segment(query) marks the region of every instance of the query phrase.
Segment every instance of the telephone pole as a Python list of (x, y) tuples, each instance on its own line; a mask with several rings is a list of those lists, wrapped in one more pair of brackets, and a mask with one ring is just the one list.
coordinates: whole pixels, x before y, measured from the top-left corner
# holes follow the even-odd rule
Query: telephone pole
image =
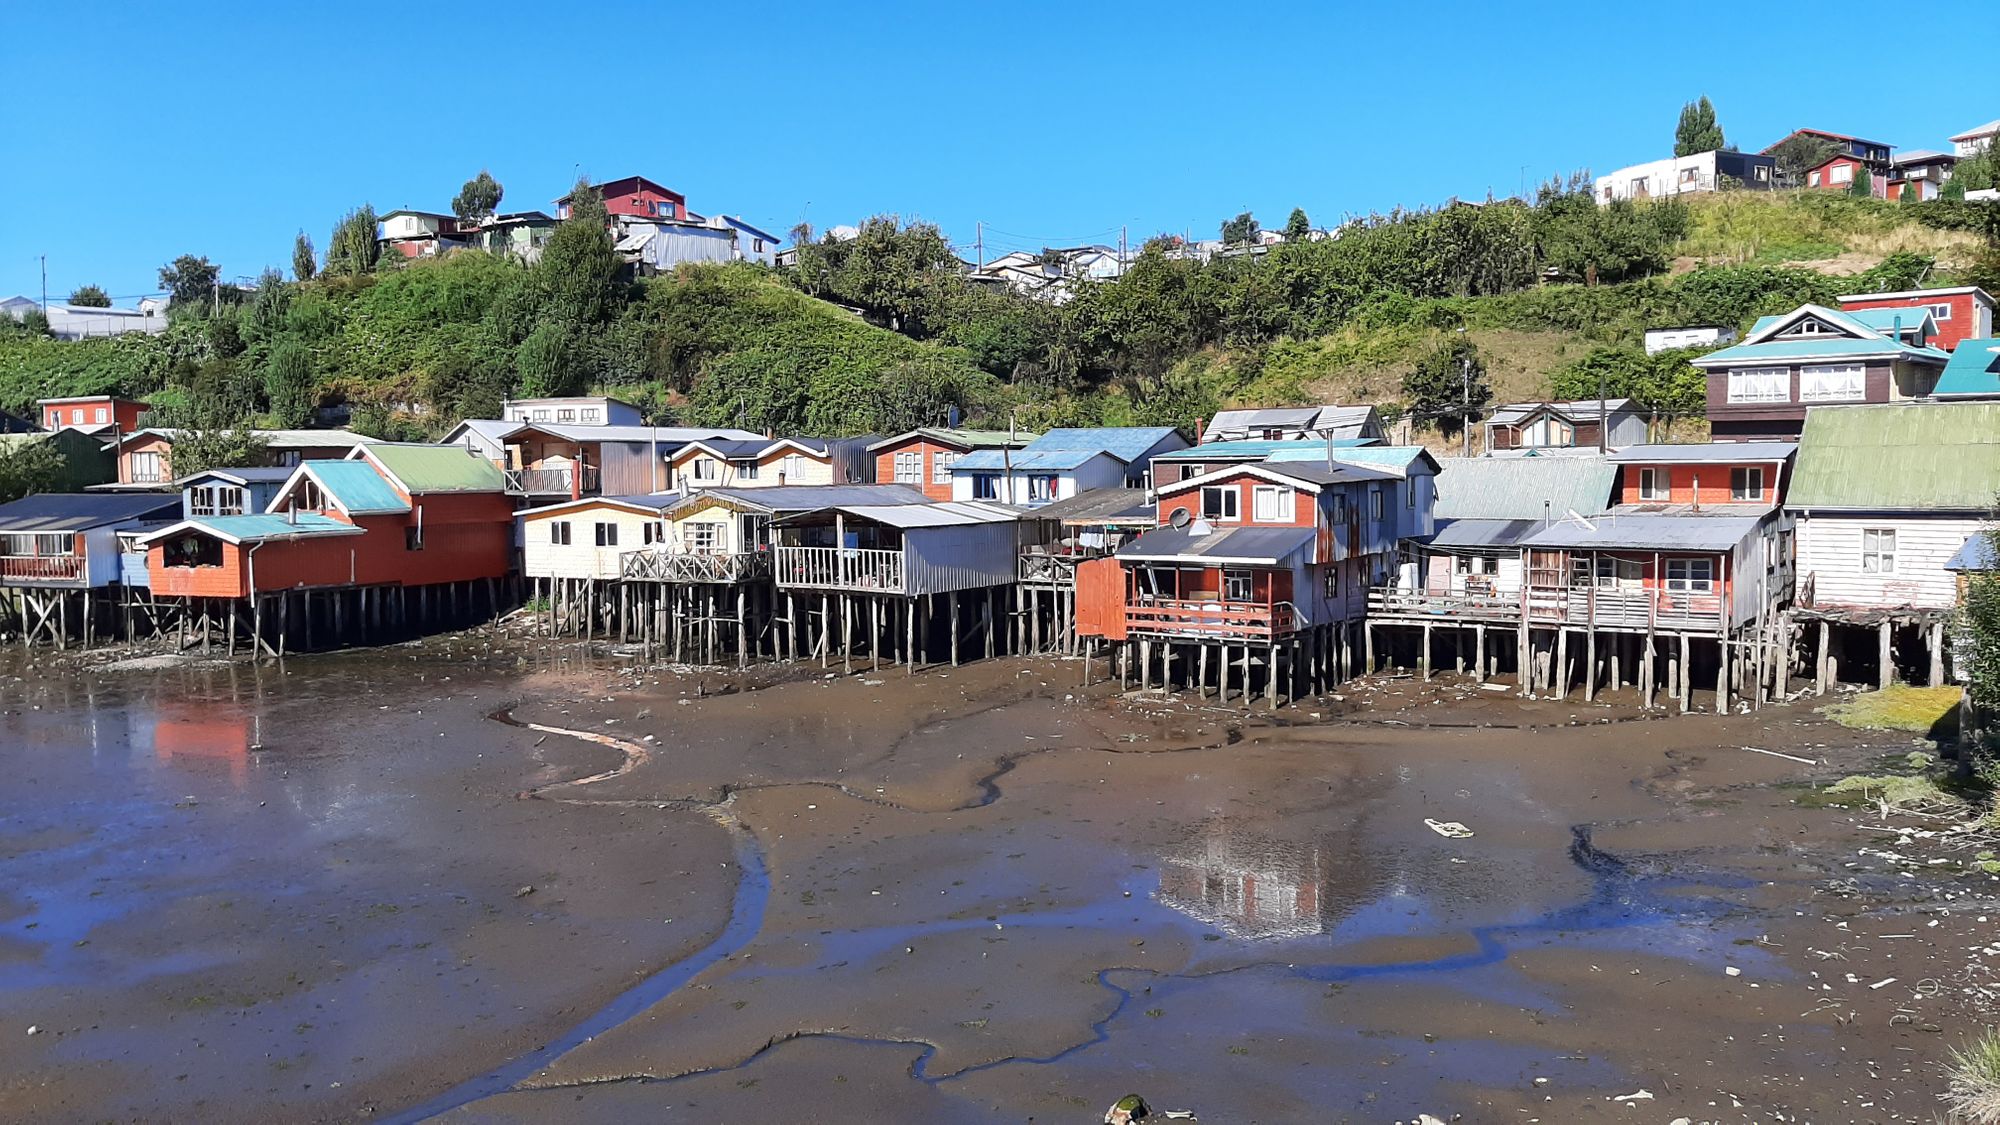
[(41, 310), (44, 321), (46, 322), (48, 305), (46, 269), (46, 255), (42, 254), (40, 258), (41, 276)]
[(976, 239), (975, 243), (978, 268), (983, 270), (983, 221), (977, 221), (976, 226)]
[[(1470, 356), (1465, 347), (1461, 346), (1460, 352), (1462, 381), (1462, 408), (1461, 415), (1462, 437), (1462, 457), (1470, 459), (1470, 425), (1472, 412), (1470, 408)], [(1465, 339), (1463, 327), (1458, 330), (1461, 343), (1463, 346)]]

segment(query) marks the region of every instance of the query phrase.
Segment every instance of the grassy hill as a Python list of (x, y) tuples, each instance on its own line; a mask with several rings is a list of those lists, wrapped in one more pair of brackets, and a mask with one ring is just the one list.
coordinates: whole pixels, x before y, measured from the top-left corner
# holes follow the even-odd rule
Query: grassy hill
[(1952, 273), (1967, 267), (1981, 240), (1969, 232), (1924, 226), (1913, 207), (1871, 199), (1859, 199), (1832, 192), (1739, 192), (1689, 197), (1691, 230), (1676, 250), (1678, 268), (1686, 269), (1703, 262), (1718, 264), (1793, 264), (1841, 277), (1859, 273), (1898, 253), (1915, 253), (1936, 258), (1939, 272)]

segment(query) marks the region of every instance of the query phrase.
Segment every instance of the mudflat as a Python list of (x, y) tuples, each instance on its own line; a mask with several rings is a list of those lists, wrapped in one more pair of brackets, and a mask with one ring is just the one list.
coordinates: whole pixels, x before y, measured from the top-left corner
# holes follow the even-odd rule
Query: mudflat
[(1948, 1051), (1990, 1018), (1993, 877), (1973, 864), (1898, 855), (1884, 812), (1799, 801), (1815, 785), (1913, 750), (1910, 736), (1839, 728), (1801, 702), (1734, 716), (1648, 716), (1628, 701), (1525, 700), (1457, 680), (1368, 680), (1275, 714), (1192, 697), (1122, 696), (1113, 685), (1081, 686), (1079, 664), (1010, 660), (865, 677), (778, 666), (737, 674), (641, 670), (604, 658), (545, 662), (432, 644), (249, 665), (6, 671), (0, 689), (0, 1116), (8, 1119), (614, 1121), (1091, 1121), (1124, 1092), (1213, 1121), (1401, 1121), (1423, 1112), (1470, 1121), (1933, 1121)]

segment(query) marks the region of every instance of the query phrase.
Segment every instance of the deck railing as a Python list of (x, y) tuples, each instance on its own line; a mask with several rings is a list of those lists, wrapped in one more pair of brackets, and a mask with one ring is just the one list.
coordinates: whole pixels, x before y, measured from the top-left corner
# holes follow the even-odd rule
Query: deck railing
[[(570, 495), (574, 492), (581, 495), (595, 494), (599, 489), (599, 470), (593, 466), (558, 468), (504, 470), (505, 492), (515, 495), (531, 496)], [(573, 489), (573, 482), (579, 479), (580, 471), (581, 489)]]
[(903, 552), (899, 550), (781, 546), (775, 549), (775, 578), (778, 585), (834, 589), (850, 589), (901, 593), (905, 589)]
[(15, 583), (49, 582), (54, 583), (72, 583), (81, 581), (86, 574), (85, 558), (79, 555), (44, 555), (40, 556), (0, 555), (0, 581)]
[(1369, 611), (1373, 614), (1460, 620), (1518, 622), (1521, 612), (1521, 599), (1518, 592), (1422, 591), (1383, 587), (1369, 590)]
[(1076, 579), (1076, 569), (1079, 563), (1088, 560), (1088, 556), (1029, 553), (1018, 556), (1017, 578), (1020, 583), (1031, 585), (1069, 587), (1074, 586)]
[(766, 577), (771, 574), (771, 556), (769, 551), (747, 552), (696, 552), (650, 549), (623, 553), (620, 558), (622, 578), (676, 584), (731, 584)]
[(1711, 591), (1686, 591), (1583, 586), (1530, 588), (1528, 598), (1530, 624), (1545, 625), (1564, 624), (1602, 628), (1722, 631), (1726, 623), (1726, 606), (1722, 595)]
[(1255, 640), (1271, 640), (1291, 634), (1298, 629), (1298, 613), (1290, 602), (1256, 603), (1179, 599), (1152, 599), (1128, 605), (1125, 610), (1127, 631), (1182, 636)]

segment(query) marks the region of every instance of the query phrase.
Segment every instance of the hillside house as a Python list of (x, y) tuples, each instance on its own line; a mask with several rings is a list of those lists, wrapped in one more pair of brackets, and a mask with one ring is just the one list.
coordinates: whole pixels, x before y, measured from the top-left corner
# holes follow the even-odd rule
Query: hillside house
[(1928, 314), (1933, 328), (1924, 343), (1950, 353), (1964, 340), (1994, 335), (1995, 299), (1976, 285), (1932, 289), (1847, 295), (1836, 299), (1842, 311), (1857, 314), (1876, 314), (1875, 326), (1881, 327), (1881, 317), (1920, 310)]
[(460, 236), (460, 222), (455, 215), (407, 209), (399, 209), (379, 215), (377, 226), (377, 241), (385, 252), (392, 252), (409, 259), (432, 257), (451, 249), (465, 247), (471, 243)]
[(914, 430), (875, 442), (866, 446), (866, 454), (873, 462), (871, 479), (878, 482), (900, 484), (921, 489), (931, 500), (940, 502), (952, 500), (953, 469), (959, 458), (976, 450), (1021, 450), (1039, 435), (1004, 431), (928, 427)]
[(643, 426), (645, 420), (638, 406), (607, 396), (567, 396), (506, 400), (502, 405), (502, 420), (518, 424), (551, 423), (562, 426)]
[(107, 626), (124, 578), (119, 533), (161, 527), (178, 516), (179, 498), (152, 494), (86, 493), (44, 493), (0, 505), (0, 615), (12, 615), (24, 645), (44, 640), (66, 648), (71, 636), (79, 636), (87, 647)]
[(1708, 412), (1713, 437), (1718, 441), (1789, 440), (1799, 435), (1809, 407), (1828, 404), (1897, 402), (1930, 395), (1949, 356), (1931, 344), (1935, 325), (1925, 310), (1896, 308), (1843, 311), (1807, 304), (1787, 314), (1761, 318), (1741, 343), (1696, 358), (1691, 362), (1708, 375)]
[(183, 517), (192, 518), (261, 514), (267, 511), (283, 486), (292, 477), (293, 469), (281, 466), (248, 468), (217, 468), (187, 476), (172, 482), (181, 492)]
[(140, 300), (135, 308), (104, 307), (61, 303), (45, 303), (17, 296), (0, 300), (0, 317), (21, 322), (32, 312), (43, 314), (48, 335), (54, 339), (68, 341), (111, 337), (134, 333), (157, 334), (165, 332), (167, 327), (167, 300), (162, 297), (149, 297)]
[(1645, 442), (1649, 433), (1647, 419), (1629, 398), (1616, 399), (1510, 403), (1495, 407), (1483, 424), (1488, 452), (1537, 449), (1616, 448)]
[(1053, 304), (1062, 304), (1073, 298), (1073, 284), (1080, 279), (1108, 280), (1122, 276), (1127, 262), (1117, 249), (1109, 246), (1085, 246), (1047, 249), (1040, 252), (1014, 251), (969, 269), (966, 279), (975, 284), (1002, 286), (1027, 296)]
[[(636, 495), (669, 489), (673, 480), (666, 460), (694, 440), (754, 439), (758, 436), (742, 430), (644, 426), (607, 423), (522, 423), (500, 420), (465, 420), (453, 428), (439, 444), (466, 449), (502, 470), (508, 494), (534, 499), (577, 498), (602, 494)], [(579, 416), (589, 407), (577, 406)]]
[(1686, 326), (1648, 329), (1643, 333), (1643, 349), (1647, 355), (1656, 355), (1666, 351), (1696, 348), (1709, 348), (1734, 342), (1738, 335), (1736, 328), (1720, 326)]
[(738, 440), (708, 439), (689, 442), (667, 458), (669, 485), (685, 492), (714, 487), (749, 488), (793, 485), (864, 484), (874, 464), (864, 455), (869, 439), (755, 438)]
[(1200, 440), (1202, 444), (1247, 440), (1285, 440), (1354, 442), (1387, 440), (1377, 409), (1370, 405), (1347, 406), (1324, 405), (1315, 407), (1220, 410), (1201, 431)]
[(1097, 488), (1144, 487), (1153, 457), (1189, 446), (1185, 437), (1172, 427), (1057, 429), (1041, 435), (1018, 450), (977, 449), (960, 457), (953, 467), (952, 495), (955, 501), (984, 500), (1034, 507)]
[(1800, 590), (1794, 617), (1809, 629), (1816, 627), (1819, 689), (1843, 677), (1888, 686), (1899, 674), (1937, 684), (1946, 683), (1949, 654), (1944, 632), (1956, 608), (1956, 583), (1945, 563), (1991, 517), (2000, 487), (2000, 401), (1819, 408), (1808, 417), (1799, 445), (1797, 473), (1786, 505), (1797, 519)]
[(733, 232), (735, 260), (752, 262), (766, 266), (774, 266), (781, 241), (779, 237), (759, 228), (736, 216), (723, 214), (710, 217), (707, 221), (710, 226)]
[[(117, 440), (117, 483), (129, 485), (169, 485), (177, 479), (172, 464), (172, 446), (185, 431), (173, 428), (149, 428), (132, 432)], [(262, 430), (252, 431), (266, 446), (265, 460), (268, 465), (294, 466), (305, 460), (342, 458), (358, 448), (374, 443), (375, 439), (346, 430), (306, 429), (302, 430)]]
[(1958, 161), (1956, 156), (1931, 150), (1912, 150), (1897, 154), (1891, 159), (1886, 198), (1898, 201), (1913, 198), (1922, 202), (1939, 198), (1943, 185), (1949, 180)]
[(1801, 129), (1789, 134), (1762, 152), (1768, 156), (1783, 143), (1796, 137), (1808, 137), (1832, 146), (1835, 155), (1820, 165), (1807, 171), (1805, 182), (1802, 186), (1812, 189), (1847, 190), (1865, 168), (1871, 177), (1873, 193), (1878, 198), (1886, 197), (1886, 186), (1890, 171), (1891, 147), (1885, 143), (1813, 129)]
[(1994, 142), (1996, 136), (2000, 136), (2000, 120), (1994, 120), (1974, 127), (1949, 138), (1954, 147), (1954, 154), (1961, 158), (1967, 158), (1977, 155)]
[[(614, 217), (683, 220), (688, 217), (686, 198), (682, 194), (641, 176), (634, 175), (590, 185), (601, 198), (608, 213)], [(559, 220), (569, 218), (571, 194), (566, 194), (555, 200)]]
[(1718, 150), (1686, 156), (1671, 157), (1626, 167), (1595, 178), (1593, 195), (1602, 206), (1618, 201), (1633, 201), (1726, 190), (1771, 190), (1775, 174), (1775, 160), (1767, 155)]
[(75, 428), (91, 434), (108, 433), (129, 434), (141, 429), (143, 418), (151, 410), (147, 402), (108, 395), (37, 399), (36, 410), (43, 428), (51, 431), (66, 428)]

